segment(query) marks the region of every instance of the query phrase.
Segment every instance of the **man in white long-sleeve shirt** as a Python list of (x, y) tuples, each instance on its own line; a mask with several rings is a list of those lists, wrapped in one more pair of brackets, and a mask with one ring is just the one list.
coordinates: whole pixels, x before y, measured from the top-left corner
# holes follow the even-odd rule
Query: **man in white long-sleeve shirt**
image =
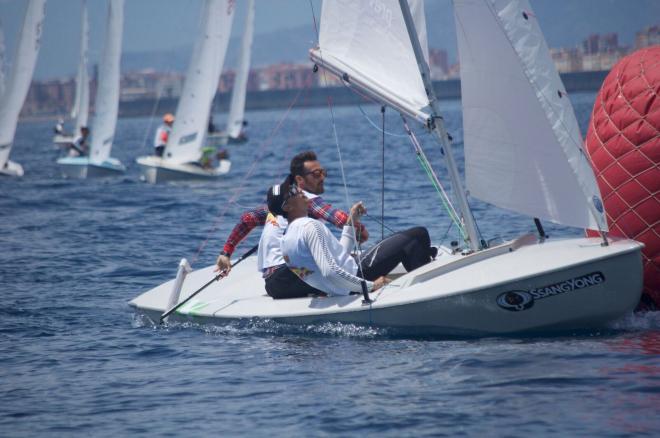
[(154, 137), (154, 156), (162, 157), (167, 144), (168, 139), (171, 132), (174, 119), (174, 114), (168, 113), (163, 116), (163, 124), (157, 128), (156, 133)]
[(320, 221), (307, 217), (307, 205), (308, 201), (295, 185), (290, 186), (283, 184), (279, 191), (282, 195), (269, 201), (269, 211), (287, 216), (289, 224), (281, 244), (282, 253), (289, 269), (307, 284), (330, 295), (347, 295), (353, 292), (361, 292), (363, 281), (368, 291), (377, 290), (388, 282), (384, 276), (400, 262), (409, 271), (429, 262), (432, 258), (433, 252), (430, 246), (430, 239), (425, 228), (417, 227), (395, 234), (378, 243), (357, 260), (349, 254), (354, 244), (354, 234), (353, 224), (357, 225), (359, 216), (366, 211), (360, 202), (351, 208), (349, 221), (342, 231), (341, 240), (338, 241)]

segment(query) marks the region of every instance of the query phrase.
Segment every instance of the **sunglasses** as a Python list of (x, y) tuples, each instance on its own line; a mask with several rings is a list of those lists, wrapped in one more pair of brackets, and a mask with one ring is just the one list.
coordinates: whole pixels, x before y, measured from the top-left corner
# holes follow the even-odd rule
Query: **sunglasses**
[(319, 168), (311, 171), (307, 171), (303, 173), (303, 176), (312, 175), (317, 179), (321, 177), (321, 176), (326, 177), (327, 177), (327, 171), (323, 168)]

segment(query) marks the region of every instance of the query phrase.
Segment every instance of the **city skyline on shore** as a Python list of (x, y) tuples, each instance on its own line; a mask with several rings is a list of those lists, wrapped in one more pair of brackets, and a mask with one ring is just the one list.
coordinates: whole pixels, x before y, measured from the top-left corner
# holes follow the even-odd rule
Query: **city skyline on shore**
[[(128, 0), (126, 4), (124, 32), (124, 54), (122, 71), (127, 72), (150, 67), (160, 71), (183, 71), (186, 67), (201, 4), (200, 0), (144, 0), (137, 2)], [(530, 0), (550, 47), (576, 47), (591, 34), (616, 32), (621, 45), (633, 45), (635, 33), (644, 27), (659, 24), (660, 2), (653, 0), (585, 0), (578, 2), (563, 0), (550, 2), (543, 0)], [(257, 0), (257, 7), (253, 65), (260, 66), (284, 62), (304, 62), (307, 58), (307, 51), (316, 41), (312, 9), (317, 20), (321, 11), (321, 0)], [(41, 51), (34, 80), (42, 80), (73, 76), (77, 64), (80, 2), (75, 0), (48, 0)], [(449, 0), (427, 0), (425, 4), (430, 47), (447, 51), (450, 63), (456, 63), (454, 29)], [(25, 2), (18, 0), (0, 0), (0, 16), (5, 34), (6, 54), (9, 61), (13, 58), (17, 29), (21, 21)], [(106, 1), (88, 2), (91, 26), (90, 45), (90, 66), (96, 62), (101, 51)], [(244, 12), (243, 2), (238, 1), (226, 67), (231, 69), (237, 56), (237, 42)]]

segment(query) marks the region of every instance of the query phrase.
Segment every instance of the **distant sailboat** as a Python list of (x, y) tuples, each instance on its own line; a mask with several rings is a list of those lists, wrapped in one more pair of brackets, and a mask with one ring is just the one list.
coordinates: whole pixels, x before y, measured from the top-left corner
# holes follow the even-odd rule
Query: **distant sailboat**
[(88, 121), (89, 107), (89, 92), (88, 57), (89, 31), (87, 7), (85, 0), (82, 1), (81, 21), (81, 30), (80, 53), (79, 64), (76, 79), (76, 91), (74, 100), (74, 104), (71, 111), (70, 117), (75, 120), (74, 129), (70, 135), (64, 134), (55, 134), (53, 141), (56, 145), (65, 146), (73, 142), (80, 133), (80, 128), (87, 125)]
[(120, 88), (120, 62), (122, 38), (124, 0), (110, 0), (108, 4), (108, 15), (105, 44), (99, 68), (99, 77), (95, 109), (95, 115), (91, 130), (91, 141), (88, 156), (66, 157), (60, 158), (57, 162), (61, 167), (63, 174), (67, 177), (79, 178), (109, 176), (125, 171), (125, 166), (117, 159), (110, 157), (110, 152), (113, 144), (117, 120)]
[(45, 16), (45, 6), (46, 0), (30, 0), (27, 4), (25, 16), (21, 30), (10, 75), (5, 87), (5, 91), (0, 98), (0, 175), (21, 176), (25, 173), (21, 165), (11, 161), (9, 157), (13, 144), (20, 111), (22, 107), (30, 85), (35, 67), (40, 44), (43, 20)]
[(247, 88), (250, 66), (250, 62), (254, 30), (255, 3), (254, 0), (248, 0), (244, 27), (237, 72), (233, 86), (226, 127), (224, 132), (209, 134), (209, 137), (218, 137), (221, 144), (234, 143), (245, 143), (248, 139), (245, 133), (245, 127), (248, 123), (245, 119), (245, 108)]
[(175, 120), (162, 158), (154, 155), (139, 157), (136, 161), (141, 167), (143, 177), (147, 182), (154, 183), (173, 180), (210, 179), (218, 177), (227, 173), (231, 165), (230, 160), (220, 159), (218, 167), (203, 167), (200, 162), (207, 137), (207, 130), (212, 104), (226, 52), (234, 14), (234, 2), (227, 0), (205, 0), (203, 9), (201, 31), (197, 39), (186, 77), (182, 94), (177, 107)]

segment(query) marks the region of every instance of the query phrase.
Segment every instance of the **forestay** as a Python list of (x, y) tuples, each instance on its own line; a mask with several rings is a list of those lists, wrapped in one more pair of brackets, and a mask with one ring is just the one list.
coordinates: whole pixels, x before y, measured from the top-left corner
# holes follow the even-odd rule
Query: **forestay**
[(186, 77), (184, 86), (176, 113), (175, 121), (164, 154), (166, 160), (175, 163), (187, 163), (199, 160), (205, 137), (212, 103), (217, 87), (229, 40), (234, 12), (234, 2), (226, 0), (206, 0), (202, 12), (201, 34), (197, 39)]
[(535, 15), (527, 0), (454, 0), (454, 8), (460, 61), (467, 187), (471, 195), (503, 208), (558, 223), (577, 227), (607, 230), (598, 188), (589, 162), (584, 152), (582, 139), (572, 106), (553, 64)]
[(227, 124), (227, 132), (229, 137), (237, 138), (241, 132), (244, 119), (246, 95), (249, 72), (252, 43), (253, 41), (254, 23), (255, 7), (254, 0), (248, 0), (247, 5), (247, 9), (239, 58), (238, 68), (233, 87), (230, 109)]
[(87, 126), (89, 109), (89, 80), (87, 67), (89, 30), (86, 1), (83, 1), (81, 15), (81, 27), (80, 56), (78, 70), (76, 80), (76, 91), (74, 103), (71, 113), (71, 117), (76, 119), (74, 131), (74, 137), (80, 134), (80, 127)]
[[(379, 100), (420, 121), (425, 124), (430, 116), (427, 108), (429, 103), (399, 4), (397, 0), (357, 1), (347, 0), (323, 1), (319, 41), (319, 47), (310, 51), (313, 61), (340, 76), (347, 75), (350, 83), (364, 90)], [(408, 0), (421, 44), (427, 61), (428, 57), (426, 27), (422, 0)]]
[(45, 16), (45, 0), (30, 0), (27, 4), (26, 12), (19, 38), (11, 72), (6, 85), (5, 91), (0, 102), (0, 168), (4, 167), (8, 159), (14, 139), (18, 117), (28, 91), (36, 63), (42, 30), (42, 23)]
[(94, 119), (91, 131), (91, 144), (90, 159), (94, 162), (102, 162), (109, 157), (113, 142), (117, 120), (120, 86), (120, 62), (122, 38), (124, 0), (110, 0), (108, 4), (108, 16), (105, 43), (99, 69), (99, 76)]

